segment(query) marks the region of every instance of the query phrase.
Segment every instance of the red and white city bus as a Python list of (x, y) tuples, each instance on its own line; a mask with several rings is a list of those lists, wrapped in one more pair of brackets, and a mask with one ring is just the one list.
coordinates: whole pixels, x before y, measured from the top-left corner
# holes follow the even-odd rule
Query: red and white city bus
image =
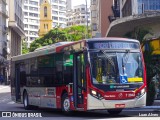
[(143, 57), (140, 46), (140, 44), (137, 40), (122, 38), (95, 38), (93, 39), (83, 40), (75, 42), (62, 42), (51, 45), (37, 49), (33, 52), (23, 55), (16, 56), (11, 59), (11, 94), (12, 100), (18, 103), (23, 103), (25, 109), (29, 109), (35, 106), (41, 107), (62, 109), (63, 112), (75, 111), (104, 110), (108, 110), (109, 113), (120, 113), (123, 108), (128, 108), (141, 107), (146, 105), (146, 75), (144, 62)]

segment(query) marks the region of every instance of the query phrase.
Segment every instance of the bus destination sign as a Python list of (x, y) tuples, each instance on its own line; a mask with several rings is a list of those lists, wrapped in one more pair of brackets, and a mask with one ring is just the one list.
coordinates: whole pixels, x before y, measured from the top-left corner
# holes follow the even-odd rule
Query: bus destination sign
[(134, 42), (119, 42), (113, 41), (115, 42), (108, 41), (110, 42), (97, 42), (89, 43), (89, 48), (92, 49), (139, 49), (139, 44)]

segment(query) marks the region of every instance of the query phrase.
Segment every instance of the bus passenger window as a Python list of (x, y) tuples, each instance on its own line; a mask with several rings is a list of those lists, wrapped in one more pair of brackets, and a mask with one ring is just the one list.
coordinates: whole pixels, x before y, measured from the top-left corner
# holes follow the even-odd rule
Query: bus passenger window
[(64, 84), (63, 77), (63, 54), (56, 54), (55, 58), (56, 70), (56, 84), (60, 85), (63, 84)]
[(41, 86), (50, 87), (56, 86), (55, 85), (56, 78), (55, 67), (55, 58), (53, 54), (49, 55), (43, 56), (38, 57), (38, 68), (39, 78)]
[(67, 84), (73, 82), (73, 55), (69, 54), (64, 54), (63, 65), (64, 71), (63, 69), (64, 83)]

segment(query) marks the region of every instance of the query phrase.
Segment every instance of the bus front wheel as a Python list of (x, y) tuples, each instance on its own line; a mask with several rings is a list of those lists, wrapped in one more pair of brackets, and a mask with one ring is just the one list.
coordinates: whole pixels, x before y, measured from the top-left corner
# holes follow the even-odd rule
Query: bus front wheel
[(109, 114), (116, 115), (120, 114), (122, 111), (122, 109), (110, 109), (108, 110), (107, 110)]
[(62, 100), (62, 105), (61, 103), (62, 107), (62, 111), (66, 113), (69, 113), (70, 111), (70, 101), (66, 92), (64, 95), (63, 93)]

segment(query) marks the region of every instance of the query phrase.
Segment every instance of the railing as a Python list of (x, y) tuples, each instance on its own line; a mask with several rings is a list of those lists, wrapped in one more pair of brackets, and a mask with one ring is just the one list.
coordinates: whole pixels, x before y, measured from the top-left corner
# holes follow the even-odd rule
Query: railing
[(120, 17), (120, 7), (118, 6), (112, 6), (113, 14), (114, 12), (114, 17)]

